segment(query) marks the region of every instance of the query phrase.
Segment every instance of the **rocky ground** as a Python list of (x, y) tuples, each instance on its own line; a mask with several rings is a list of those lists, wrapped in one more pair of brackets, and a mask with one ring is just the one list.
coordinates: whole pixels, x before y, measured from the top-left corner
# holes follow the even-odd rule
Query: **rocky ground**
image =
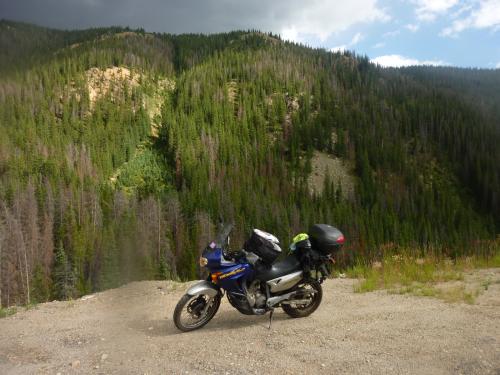
[(170, 282), (138, 282), (73, 301), (46, 303), (0, 320), (0, 374), (244, 374), (305, 374), (332, 373), (378, 374), (397, 373), (408, 374), (500, 374), (500, 269), (481, 271), (491, 281), (473, 305), (462, 303), (447, 303), (434, 298), (392, 294), (382, 291), (363, 294), (353, 293), (354, 280), (342, 279), (325, 281), (323, 303), (312, 316), (301, 319), (291, 319), (280, 310), (275, 313), (272, 329), (268, 331), (268, 316), (243, 316), (233, 309), (225, 299), (214, 319), (202, 329), (189, 333), (180, 333), (173, 324), (172, 316), (176, 303), (189, 285)]

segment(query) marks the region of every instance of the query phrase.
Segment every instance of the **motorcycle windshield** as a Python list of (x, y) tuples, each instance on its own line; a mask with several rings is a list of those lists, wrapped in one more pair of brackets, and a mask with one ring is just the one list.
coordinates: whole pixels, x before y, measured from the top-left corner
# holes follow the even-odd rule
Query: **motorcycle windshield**
[(233, 224), (225, 224), (224, 226), (223, 224), (217, 234), (215, 242), (217, 248), (224, 248), (228, 243), (228, 238), (233, 228)]

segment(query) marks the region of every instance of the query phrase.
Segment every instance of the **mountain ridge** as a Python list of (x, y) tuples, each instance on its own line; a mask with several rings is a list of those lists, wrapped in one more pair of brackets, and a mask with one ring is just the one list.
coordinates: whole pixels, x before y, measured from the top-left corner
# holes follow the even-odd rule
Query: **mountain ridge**
[[(2, 244), (0, 286), (2, 305), (75, 296), (138, 279), (174, 277), (189, 279), (200, 275), (195, 261), (200, 251), (213, 236), (219, 215), (237, 224), (233, 242), (241, 244), (252, 226), (276, 233), (285, 243), (314, 222), (329, 222), (341, 228), (350, 240), (346, 246), (347, 258), (376, 259), (384, 251), (430, 252), (445, 256), (491, 253), (499, 227), (500, 156), (497, 145), (500, 136), (491, 85), (481, 82), (500, 78), (500, 70), (483, 73), (460, 71), (461, 80), (454, 80), (455, 68), (427, 68), (384, 69), (371, 64), (367, 58), (350, 53), (333, 53), (286, 42), (270, 34), (240, 31), (210, 35), (176, 35), (152, 33), (124, 28), (105, 28), (75, 31), (56, 31), (3, 21), (0, 30), (0, 60), (0, 71), (5, 73), (0, 80), (0, 231)], [(325, 177), (320, 194), (312, 193), (309, 184), (317, 152), (352, 165), (353, 199), (345, 199), (339, 182)], [(41, 41), (37, 50), (30, 47), (32, 33)], [(108, 79), (105, 72), (119, 72), (124, 79)], [(92, 95), (88, 88), (91, 79), (99, 90)], [(171, 83), (166, 91), (160, 87), (165, 80)]]

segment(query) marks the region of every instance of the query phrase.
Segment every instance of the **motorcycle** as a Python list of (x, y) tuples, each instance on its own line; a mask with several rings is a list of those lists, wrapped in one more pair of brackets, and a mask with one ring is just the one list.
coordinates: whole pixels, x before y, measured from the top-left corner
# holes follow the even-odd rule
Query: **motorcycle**
[(323, 293), (321, 284), (330, 275), (330, 265), (334, 262), (332, 257), (344, 244), (344, 235), (336, 228), (326, 224), (317, 224), (312, 226), (308, 233), (296, 236), (290, 248), (290, 253), (281, 260), (276, 261), (282, 251), (277, 238), (273, 235), (254, 228), (250, 239), (246, 241), (242, 250), (230, 253), (229, 246), (232, 225), (222, 225), (217, 237), (203, 251), (199, 261), (201, 267), (207, 267), (209, 274), (208, 278), (191, 286), (179, 301), (174, 312), (174, 323), (179, 330), (186, 332), (201, 328), (215, 316), (225, 293), (230, 304), (242, 314), (251, 315), (262, 315), (270, 312), (270, 328), (274, 309), (280, 307), (292, 318), (306, 317), (314, 312), (320, 305)]

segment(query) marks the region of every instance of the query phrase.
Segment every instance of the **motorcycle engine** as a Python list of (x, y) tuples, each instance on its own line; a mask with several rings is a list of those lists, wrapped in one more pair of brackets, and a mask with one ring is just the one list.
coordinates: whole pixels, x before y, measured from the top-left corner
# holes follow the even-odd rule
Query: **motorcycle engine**
[(260, 288), (260, 281), (258, 280), (254, 280), (247, 289), (247, 299), (251, 307), (260, 308), (264, 306), (265, 306), (266, 301), (266, 297), (262, 292)]

